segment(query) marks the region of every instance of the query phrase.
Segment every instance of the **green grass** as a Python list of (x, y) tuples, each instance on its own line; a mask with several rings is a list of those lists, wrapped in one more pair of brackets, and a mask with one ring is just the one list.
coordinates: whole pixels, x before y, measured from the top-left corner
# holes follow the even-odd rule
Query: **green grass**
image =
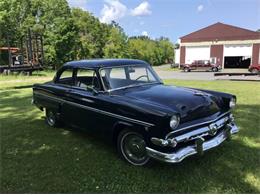
[(172, 64), (162, 64), (164, 65), (156, 66), (153, 68), (158, 68), (163, 71), (179, 71), (181, 70), (177, 67), (172, 68), (171, 65)]
[(191, 157), (178, 164), (169, 164), (157, 162), (147, 167), (134, 167), (121, 160), (112, 146), (85, 133), (79, 132), (67, 127), (54, 129), (47, 126), (44, 121), (43, 113), (31, 105), (32, 90), (30, 86), (34, 83), (50, 80), (54, 73), (42, 73), (41, 75), (29, 77), (25, 76), (0, 76), (0, 133), (1, 152), (0, 167), (0, 193), (7, 193), (260, 193), (260, 83), (254, 82), (208, 81), (191, 81), (167, 80), (166, 84), (171, 84), (229, 92), (237, 95), (238, 104), (234, 113), (240, 130), (239, 134), (230, 142), (226, 142), (221, 146), (205, 153), (202, 157)]

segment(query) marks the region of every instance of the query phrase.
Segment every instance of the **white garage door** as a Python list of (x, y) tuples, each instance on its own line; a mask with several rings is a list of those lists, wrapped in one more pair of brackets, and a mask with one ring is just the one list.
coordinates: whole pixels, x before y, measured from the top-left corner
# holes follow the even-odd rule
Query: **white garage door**
[(224, 56), (244, 56), (251, 57), (252, 53), (252, 46), (250, 45), (240, 44), (242, 45), (225, 45), (224, 50)]
[(198, 46), (196, 47), (186, 47), (185, 58), (185, 62), (186, 64), (190, 64), (195, 60), (209, 60), (210, 58), (210, 47), (208, 46)]

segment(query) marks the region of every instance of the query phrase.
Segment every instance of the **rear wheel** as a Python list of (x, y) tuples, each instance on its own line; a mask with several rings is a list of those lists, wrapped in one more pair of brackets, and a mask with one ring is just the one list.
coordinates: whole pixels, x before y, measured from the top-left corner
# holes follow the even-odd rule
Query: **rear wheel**
[(255, 68), (254, 68), (250, 71), (253, 73), (258, 73), (259, 71)]
[(119, 135), (117, 141), (117, 147), (118, 151), (123, 158), (131, 164), (134, 165), (138, 166), (142, 166), (146, 164), (150, 161), (150, 157), (148, 155), (147, 157), (146, 148), (146, 144), (144, 139), (142, 135), (136, 132), (128, 130), (123, 130)]
[(47, 109), (46, 110), (45, 115), (46, 113), (46, 119), (45, 119), (47, 124), (52, 127), (57, 127), (59, 125), (59, 121), (58, 121), (56, 113), (51, 110)]
[(184, 72), (190, 72), (190, 69), (186, 67), (184, 68)]

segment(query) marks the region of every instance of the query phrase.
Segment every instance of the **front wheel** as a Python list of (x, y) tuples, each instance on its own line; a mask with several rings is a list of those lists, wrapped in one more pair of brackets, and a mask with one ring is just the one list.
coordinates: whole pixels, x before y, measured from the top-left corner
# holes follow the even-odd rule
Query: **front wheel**
[(218, 68), (217, 67), (213, 67), (215, 68), (212, 68), (213, 73), (214, 72), (218, 72)]
[(142, 135), (136, 132), (128, 130), (123, 130), (119, 135), (117, 141), (117, 147), (118, 151), (123, 158), (131, 164), (137, 166), (142, 166), (146, 164), (150, 161), (150, 157), (148, 155), (147, 157), (146, 148), (146, 144), (144, 139)]

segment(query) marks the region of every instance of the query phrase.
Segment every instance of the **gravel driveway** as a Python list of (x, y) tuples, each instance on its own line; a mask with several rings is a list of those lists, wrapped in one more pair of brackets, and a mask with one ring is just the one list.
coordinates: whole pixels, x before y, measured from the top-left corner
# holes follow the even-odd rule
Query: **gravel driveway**
[[(160, 77), (162, 79), (171, 79), (190, 80), (241, 80), (260, 81), (260, 76), (245, 76), (241, 75), (235, 76), (220, 76), (216, 77), (214, 76), (214, 72), (198, 71), (185, 72), (177, 70), (176, 71), (170, 70), (170, 65), (164, 65), (160, 66), (154, 67), (153, 68), (157, 73)], [(233, 72), (248, 73), (247, 69), (238, 69), (234, 70), (230, 69), (224, 69), (226, 70), (222, 70), (222, 72)]]
[(174, 79), (191, 80), (215, 80), (214, 75), (214, 73), (210, 72), (187, 72), (189, 73), (178, 71), (160, 71), (156, 70), (157, 74), (159, 75), (161, 79)]
[(168, 65), (165, 65), (161, 66), (156, 66), (152, 68), (157, 72), (161, 79), (174, 79), (191, 80), (214, 80), (214, 73), (212, 72), (204, 72), (206, 71), (200, 72), (196, 71), (189, 72), (185, 72), (177, 70), (178, 71), (169, 70), (170, 66)]

